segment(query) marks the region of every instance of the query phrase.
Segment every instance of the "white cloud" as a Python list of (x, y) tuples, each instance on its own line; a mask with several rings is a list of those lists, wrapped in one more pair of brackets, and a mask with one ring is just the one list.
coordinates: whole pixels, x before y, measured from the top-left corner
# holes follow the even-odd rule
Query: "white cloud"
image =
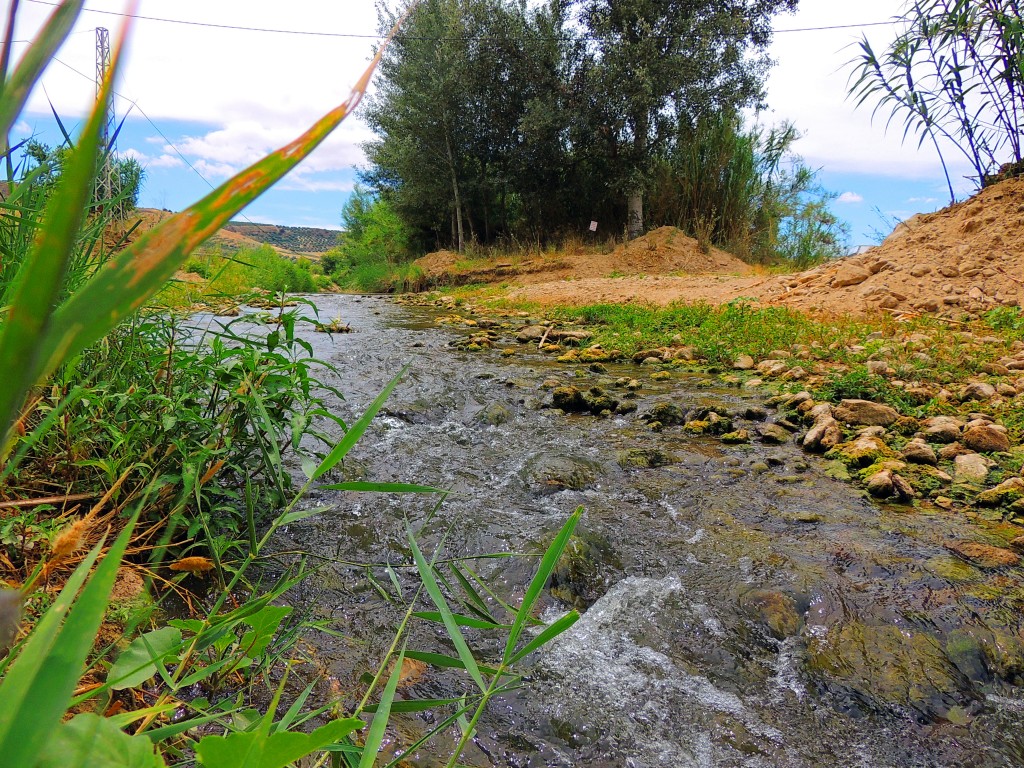
[(913, 204), (929, 205), (934, 204), (940, 202), (939, 198), (933, 197), (910, 197), (906, 202)]
[(13, 127), (13, 132), (19, 134), (27, 135), (32, 133), (32, 128), (30, 124), (23, 120), (18, 120)]
[(121, 153), (123, 156), (137, 160), (144, 168), (171, 168), (184, 166), (184, 164), (180, 157), (170, 154), (166, 151), (162, 154), (154, 156), (148, 155), (133, 148), (128, 148)]
[(862, 203), (864, 200), (863, 196), (855, 192), (847, 191), (838, 196), (836, 202), (844, 204), (853, 204)]
[(200, 159), (192, 163), (193, 167), (204, 177), (209, 181), (217, 179), (226, 179), (236, 174), (241, 169), (228, 163), (215, 162), (211, 162), (204, 159)]

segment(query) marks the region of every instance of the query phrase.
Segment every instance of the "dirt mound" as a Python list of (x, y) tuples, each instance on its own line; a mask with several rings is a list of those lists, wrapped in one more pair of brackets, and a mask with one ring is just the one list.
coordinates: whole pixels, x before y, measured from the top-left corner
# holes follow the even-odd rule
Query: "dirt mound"
[(637, 239), (603, 253), (580, 249), (550, 254), (530, 254), (526, 256), (474, 260), (446, 250), (434, 252), (414, 262), (423, 272), (428, 284), (461, 284), (473, 282), (510, 281), (526, 285), (556, 281), (616, 278), (679, 273), (691, 275), (716, 274), (747, 275), (752, 274), (752, 268), (734, 256), (715, 248), (703, 252), (698, 242), (675, 227), (661, 227)]
[(800, 274), (787, 276), (767, 282), (760, 293), (764, 300), (801, 309), (837, 313), (881, 311), (936, 313), (953, 319), (967, 313), (976, 314), (1000, 306), (1019, 306), (1024, 298), (1024, 266), (1020, 260), (1024, 250), (1024, 179), (1016, 178), (988, 187), (969, 200), (931, 214), (916, 216), (898, 226), (883, 244), (860, 255), (833, 262)]
[[(744, 275), (752, 273), (752, 268), (731, 254), (713, 247), (706, 253), (696, 239), (687, 236), (678, 228), (665, 226), (654, 230), (614, 250), (609, 257), (614, 264), (613, 268), (625, 274), (645, 273), (662, 274), (677, 272), (689, 274), (725, 273)], [(600, 275), (586, 275), (586, 277), (595, 277)]]

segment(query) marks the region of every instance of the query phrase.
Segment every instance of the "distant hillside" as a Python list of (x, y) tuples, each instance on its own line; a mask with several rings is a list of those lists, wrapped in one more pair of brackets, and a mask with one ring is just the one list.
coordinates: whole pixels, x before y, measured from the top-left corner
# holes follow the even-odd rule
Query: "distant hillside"
[(231, 221), (223, 229), (229, 232), (234, 232), (256, 241), (268, 244), (281, 250), (299, 254), (322, 254), (337, 244), (338, 231), (320, 228), (284, 226), (267, 224)]

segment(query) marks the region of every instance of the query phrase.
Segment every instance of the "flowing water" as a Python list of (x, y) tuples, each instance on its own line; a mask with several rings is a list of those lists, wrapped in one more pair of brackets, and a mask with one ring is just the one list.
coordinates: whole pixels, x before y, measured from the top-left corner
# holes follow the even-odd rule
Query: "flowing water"
[[(958, 560), (942, 545), (951, 538), (979, 536), (976, 524), (938, 509), (878, 506), (832, 475), (836, 467), (791, 445), (726, 446), (716, 439), (687, 436), (679, 426), (653, 433), (635, 414), (602, 419), (544, 409), (546, 379), (608, 388), (623, 375), (646, 381), (636, 397), (640, 415), (657, 402), (724, 406), (750, 429), (764, 416), (758, 395), (723, 387), (708, 376), (679, 374), (655, 383), (629, 363), (582, 376), (544, 356), (462, 352), (450, 346), (461, 332), (435, 326), (433, 310), (402, 307), (383, 297), (316, 297), (322, 318), (342, 317), (354, 330), (344, 335), (309, 334), (318, 355), (338, 366), (339, 414), (353, 420), (407, 362), (412, 368), (337, 477), (410, 482), (454, 490), (435, 513), (433, 497), (318, 492), (310, 501), (332, 509), (289, 528), (280, 544), (301, 547), (333, 562), (295, 598), (345, 636), (315, 638), (328, 672), (350, 701), (386, 650), (402, 609), (385, 599), (367, 576), (394, 590), (385, 571), (346, 563), (391, 563), (407, 598), (416, 586), (404, 521), (407, 516), (424, 550), (454, 557), (494, 552), (538, 552), (579, 505), (584, 508), (571, 566), (542, 604), (542, 619), (554, 619), (573, 601), (584, 610), (582, 620), (533, 659), (525, 689), (493, 701), (462, 763), (477, 766), (1024, 766), (1024, 698), (1013, 684), (1024, 671), (1019, 615), (1022, 575), (1018, 568), (984, 571)], [(519, 600), (537, 564), (534, 558), (475, 560), (473, 566), (505, 599)], [(469, 683), (455, 672), (430, 669), (416, 675), (403, 698), (457, 696)], [(397, 715), (391, 737), (408, 743), (430, 728), (438, 715)], [(423, 622), (412, 636), (416, 648), (455, 655), (442, 632)], [(499, 641), (471, 632), (471, 642), (484, 660), (501, 656)], [(437, 766), (452, 742), (443, 740), (408, 764)], [(655, 467), (634, 467), (624, 457), (659, 457)]]

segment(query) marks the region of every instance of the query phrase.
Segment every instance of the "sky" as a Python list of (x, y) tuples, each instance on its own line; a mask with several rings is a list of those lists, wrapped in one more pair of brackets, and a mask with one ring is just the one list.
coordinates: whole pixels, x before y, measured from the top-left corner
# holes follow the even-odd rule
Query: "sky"
[[(321, 0), (220, 0), (216, 2), (139, 0), (136, 14), (193, 23), (135, 19), (114, 107), (118, 119), (126, 118), (116, 146), (120, 154), (137, 158), (148, 171), (140, 205), (181, 210), (251, 162), (297, 136), (318, 117), (343, 101), (371, 58), (377, 27), (374, 0), (347, 0), (329, 3)], [(838, 195), (831, 209), (851, 225), (851, 245), (872, 244), (898, 220), (943, 207), (950, 199), (935, 152), (901, 141), (902, 129), (885, 130), (885, 115), (872, 121), (870, 108), (856, 109), (846, 95), (849, 65), (862, 34), (878, 49), (895, 33), (893, 25), (857, 26), (887, 22), (903, 8), (903, 0), (861, 0), (856, 4), (827, 0), (800, 0), (797, 13), (779, 15), (770, 55), (776, 62), (767, 83), (767, 110), (756, 117), (764, 125), (791, 121), (802, 134), (794, 149), (817, 174), (822, 185)], [(339, 228), (341, 209), (365, 160), (359, 144), (373, 137), (356, 113), (308, 159), (243, 213), (249, 220), (275, 224)], [(73, 32), (46, 73), (14, 129), (13, 140), (32, 136), (54, 145), (62, 139), (51, 113), (51, 104), (69, 128), (79, 123), (94, 95), (96, 27), (108, 27), (112, 41), (117, 37), (127, 5), (123, 0), (89, 0)], [(50, 0), (20, 0), (14, 57), (18, 58), (52, 9)], [(953, 176), (958, 196), (970, 194), (966, 165), (954, 165)], [(5, 19), (11, 0), (0, 1)]]

